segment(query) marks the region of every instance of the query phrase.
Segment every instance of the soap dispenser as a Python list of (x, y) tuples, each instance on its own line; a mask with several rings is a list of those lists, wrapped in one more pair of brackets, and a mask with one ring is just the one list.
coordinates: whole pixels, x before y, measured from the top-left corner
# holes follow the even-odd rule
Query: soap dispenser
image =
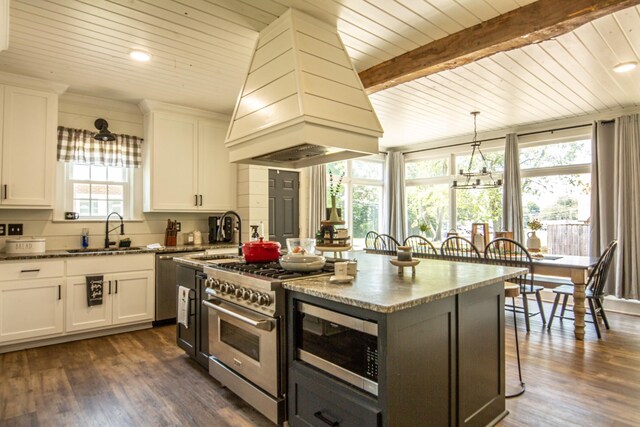
[(89, 229), (87, 228), (83, 228), (82, 230), (81, 241), (81, 245), (83, 249), (87, 249), (89, 245)]

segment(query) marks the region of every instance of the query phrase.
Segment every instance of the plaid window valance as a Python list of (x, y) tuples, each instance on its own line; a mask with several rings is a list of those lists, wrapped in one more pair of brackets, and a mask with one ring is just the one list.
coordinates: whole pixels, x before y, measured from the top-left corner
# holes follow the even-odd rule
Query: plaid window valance
[(118, 134), (115, 141), (100, 141), (93, 138), (96, 133), (87, 130), (67, 128), (59, 126), (58, 131), (57, 156), (58, 161), (80, 164), (100, 165), (118, 167), (133, 167), (137, 168), (141, 166), (142, 153), (141, 144), (144, 139), (134, 136)]

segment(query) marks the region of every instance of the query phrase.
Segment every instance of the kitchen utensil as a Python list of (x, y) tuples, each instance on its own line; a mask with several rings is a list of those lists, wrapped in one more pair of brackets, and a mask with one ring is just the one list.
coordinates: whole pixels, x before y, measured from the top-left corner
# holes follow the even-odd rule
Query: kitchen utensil
[(278, 260), (280, 256), (280, 243), (271, 241), (266, 241), (261, 237), (258, 241), (245, 243), (242, 247), (242, 251), (246, 261), (249, 262), (269, 262)]
[(302, 252), (308, 254), (314, 254), (315, 248), (316, 240), (312, 238), (290, 238), (286, 239), (288, 253), (297, 253)]
[(351, 283), (353, 281), (354, 277), (347, 275), (334, 275), (329, 278), (330, 283), (341, 284), (347, 283)]

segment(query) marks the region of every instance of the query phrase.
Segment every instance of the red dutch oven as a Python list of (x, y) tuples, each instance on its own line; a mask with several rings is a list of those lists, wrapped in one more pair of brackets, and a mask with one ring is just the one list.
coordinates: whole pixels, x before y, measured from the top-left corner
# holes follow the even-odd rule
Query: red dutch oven
[(277, 261), (280, 256), (280, 243), (272, 241), (264, 241), (261, 236), (258, 241), (250, 242), (243, 244), (242, 250), (244, 257), (247, 262), (266, 262)]

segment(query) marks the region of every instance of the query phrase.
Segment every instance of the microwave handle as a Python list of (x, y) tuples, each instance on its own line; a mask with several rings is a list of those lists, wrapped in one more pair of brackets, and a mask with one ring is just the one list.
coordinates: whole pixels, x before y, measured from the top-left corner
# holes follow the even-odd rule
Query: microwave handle
[(378, 337), (378, 327), (377, 323), (361, 319), (337, 312), (312, 305), (302, 302), (298, 302), (298, 311), (302, 313), (317, 317), (323, 320), (343, 326), (353, 330), (359, 331)]
[(255, 321), (235, 312), (214, 304), (208, 301), (203, 300), (203, 304), (209, 308), (225, 314), (243, 322), (255, 327), (255, 328), (267, 331), (271, 331), (273, 328), (273, 323), (268, 320)]

